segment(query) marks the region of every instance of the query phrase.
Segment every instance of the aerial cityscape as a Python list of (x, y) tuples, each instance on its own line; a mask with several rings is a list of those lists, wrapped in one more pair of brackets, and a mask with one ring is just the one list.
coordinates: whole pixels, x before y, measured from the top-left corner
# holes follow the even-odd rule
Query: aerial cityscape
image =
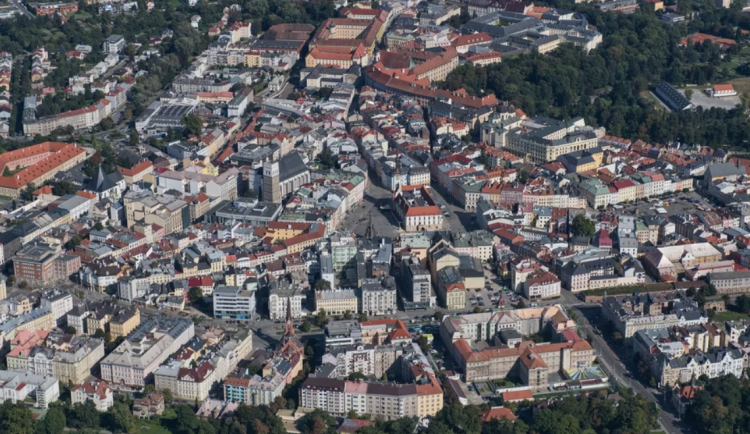
[(0, 0), (0, 434), (452, 434), (728, 434), (748, 432), (750, 408), (750, 4), (744, 0), (91, 0)]

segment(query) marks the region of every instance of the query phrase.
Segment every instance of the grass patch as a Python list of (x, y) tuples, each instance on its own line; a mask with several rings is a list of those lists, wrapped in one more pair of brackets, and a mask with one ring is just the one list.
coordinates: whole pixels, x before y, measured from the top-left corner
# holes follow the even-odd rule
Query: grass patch
[(717, 322), (731, 321), (749, 319), (750, 315), (728, 310), (723, 312), (719, 312), (715, 314), (713, 320)]
[(750, 77), (744, 77), (742, 78), (737, 78), (730, 81), (736, 91), (745, 105), (747, 106), (748, 103), (750, 103)]
[(170, 431), (166, 427), (162, 426), (160, 419), (150, 420), (142, 419), (144, 420), (137, 420), (135, 424), (136, 428), (135, 433), (144, 434), (170, 434)]

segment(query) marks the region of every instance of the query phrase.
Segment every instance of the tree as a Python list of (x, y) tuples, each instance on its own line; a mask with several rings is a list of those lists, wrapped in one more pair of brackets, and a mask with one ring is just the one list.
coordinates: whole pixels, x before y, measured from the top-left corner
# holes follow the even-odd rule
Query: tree
[(73, 428), (94, 428), (99, 426), (100, 422), (100, 414), (92, 400), (87, 400), (83, 403), (77, 403), (67, 411), (67, 421), (69, 426)]
[(348, 311), (344, 313), (344, 319), (347, 320), (351, 320), (352, 318), (353, 317), (351, 312), (349, 311)]
[(0, 432), (12, 434), (34, 434), (35, 429), (34, 420), (30, 408), (23, 403), (19, 402), (14, 405), (6, 401), (0, 407)]
[(360, 322), (364, 322), (368, 321), (368, 317), (366, 313), (364, 312), (360, 314), (359, 319)]
[(94, 338), (102, 338), (102, 340), (105, 336), (105, 333), (103, 329), (100, 328), (95, 331)]
[(745, 313), (745, 314), (750, 313), (750, 297), (746, 294), (740, 294), (735, 300), (735, 304), (737, 308), (740, 312)]
[(319, 279), (315, 282), (314, 286), (316, 291), (329, 291), (333, 288), (331, 288), (331, 283), (327, 280), (323, 279)]
[(53, 185), (53, 193), (58, 196), (63, 196), (69, 194), (75, 194), (78, 190), (71, 182), (67, 181), (60, 181)]
[(110, 332), (106, 332), (104, 336), (105, 343), (107, 343), (108, 344), (112, 342), (112, 336)]
[(433, 318), (437, 321), (441, 321), (443, 317), (443, 312), (438, 310), (434, 313)]
[(27, 281), (23, 280), (17, 286), (21, 289), (27, 289), (28, 287), (29, 286)]
[(125, 433), (131, 431), (134, 426), (134, 420), (131, 412), (127, 404), (119, 401), (115, 401), (110, 411), (105, 414), (104, 420), (105, 424), (109, 430), (118, 433), (120, 432)]
[(173, 402), (174, 398), (171, 389), (165, 389), (161, 391), (162, 395), (166, 404), (170, 404)]
[(101, 222), (97, 222), (94, 226), (93, 228), (98, 231), (102, 231), (104, 228), (103, 224)]
[(311, 330), (311, 326), (309, 322), (308, 321), (304, 321), (300, 326), (300, 331), (301, 331), (305, 333), (309, 332)]
[(73, 335), (77, 333), (77, 331), (75, 327), (71, 326), (67, 326), (65, 329), (65, 333), (68, 334), (73, 334)]
[(524, 300), (519, 300), (517, 304), (517, 308), (520, 309), (525, 308), (526, 306)]
[(329, 147), (326, 144), (318, 157), (318, 160), (321, 166), (325, 169), (335, 168), (337, 165), (337, 158), (333, 154)]
[(63, 433), (67, 423), (66, 418), (61, 405), (55, 405), (50, 407), (43, 422), (37, 431), (46, 434), (59, 434)]
[(691, 89), (687, 89), (684, 94), (686, 99), (689, 101), (692, 100), (693, 94), (693, 90)]
[(709, 284), (703, 288), (703, 294), (707, 297), (711, 297), (715, 296), (719, 293), (718, 292), (716, 288), (713, 284)]
[(202, 131), (203, 127), (203, 123), (202, 119), (198, 116), (192, 113), (183, 117), (181, 121), (183, 128), (184, 133), (188, 135), (200, 135)]
[(579, 214), (574, 217), (572, 225), (572, 231), (573, 235), (577, 236), (581, 236), (590, 237), (594, 235), (595, 231), (595, 226), (593, 221), (589, 220), (584, 214)]
[(146, 385), (145, 385), (142, 391), (143, 395), (147, 395), (156, 391), (155, 386), (152, 384), (148, 384)]
[(100, 126), (102, 130), (106, 131), (114, 129), (116, 126), (114, 122), (111, 118), (112, 117), (107, 117), (100, 122)]
[(129, 143), (132, 145), (136, 145), (141, 142), (140, 141), (140, 140), (138, 132), (134, 129), (132, 129), (129, 134), (128, 139)]
[(696, 295), (696, 291), (695, 288), (691, 287), (686, 290), (686, 296), (691, 298), (695, 296)]
[(350, 381), (363, 380), (367, 380), (368, 378), (367, 376), (358, 371), (353, 371), (355, 372), (351, 372), (348, 376), (348, 380)]
[(187, 404), (179, 405), (175, 410), (176, 414), (175, 423), (175, 432), (178, 434), (194, 434), (198, 428), (198, 420), (193, 409)]
[(425, 336), (424, 334), (419, 337), (418, 342), (420, 348), (423, 352), (424, 353), (428, 353), (431, 347), (429, 341), (429, 340), (426, 335)]
[(325, 326), (328, 322), (328, 318), (327, 315), (326, 310), (321, 308), (318, 312), (314, 317), (315, 325), (321, 328)]
[(191, 303), (195, 304), (202, 300), (203, 296), (203, 292), (202, 288), (194, 286), (189, 288), (188, 297)]

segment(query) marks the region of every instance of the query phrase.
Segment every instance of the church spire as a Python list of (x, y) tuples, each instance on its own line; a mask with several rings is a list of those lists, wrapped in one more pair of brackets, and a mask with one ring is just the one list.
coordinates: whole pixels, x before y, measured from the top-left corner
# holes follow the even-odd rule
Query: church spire
[(287, 297), (287, 302), (286, 323), (285, 330), (285, 336), (294, 336), (294, 325), (293, 321), (292, 316), (291, 297)]

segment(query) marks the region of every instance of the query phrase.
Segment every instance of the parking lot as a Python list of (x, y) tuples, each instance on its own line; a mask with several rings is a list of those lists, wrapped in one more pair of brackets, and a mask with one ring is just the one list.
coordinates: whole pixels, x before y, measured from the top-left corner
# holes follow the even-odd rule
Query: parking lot
[[(476, 229), (476, 226), (472, 219), (473, 213), (464, 210), (455, 204), (444, 194), (438, 188), (432, 187), (429, 191), (430, 195), (434, 202), (444, 206), (440, 208), (444, 213), (444, 221), (445, 219), (444, 229), (452, 231), (465, 232), (471, 231)], [(446, 211), (448, 215), (445, 215)]]
[[(721, 97), (716, 98), (709, 95), (705, 92), (706, 88), (692, 88), (693, 92), (690, 101), (694, 106), (699, 106), (705, 109), (716, 108), (722, 108), (727, 110), (731, 110), (742, 103), (738, 95)], [(686, 90), (681, 89), (677, 90), (684, 95)]]

